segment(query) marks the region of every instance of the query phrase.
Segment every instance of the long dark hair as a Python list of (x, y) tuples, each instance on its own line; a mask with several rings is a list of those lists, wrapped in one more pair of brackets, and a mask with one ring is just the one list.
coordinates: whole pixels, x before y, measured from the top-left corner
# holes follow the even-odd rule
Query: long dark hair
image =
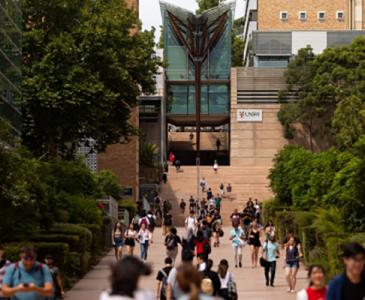
[(137, 288), (139, 277), (142, 275), (146, 275), (146, 276), (151, 274), (151, 268), (143, 262), (137, 258), (132, 256), (127, 256), (120, 261), (112, 267), (112, 273), (110, 278), (111, 284), (111, 295), (127, 296), (133, 298), (135, 292)]
[(117, 221), (114, 225), (113, 233), (114, 232), (115, 233), (117, 229), (117, 225), (120, 224), (121, 225), (120, 230), (122, 233), (122, 225), (120, 221)]
[(219, 264), (218, 269), (218, 273), (221, 278), (225, 278), (226, 275), (228, 271), (229, 265), (227, 260), (226, 259), (222, 259)]

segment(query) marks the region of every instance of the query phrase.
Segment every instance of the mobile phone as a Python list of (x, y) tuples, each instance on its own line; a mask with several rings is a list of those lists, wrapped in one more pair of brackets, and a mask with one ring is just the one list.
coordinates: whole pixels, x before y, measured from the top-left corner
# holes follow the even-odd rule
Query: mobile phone
[(24, 283), (23, 286), (25, 287), (29, 287), (29, 283)]

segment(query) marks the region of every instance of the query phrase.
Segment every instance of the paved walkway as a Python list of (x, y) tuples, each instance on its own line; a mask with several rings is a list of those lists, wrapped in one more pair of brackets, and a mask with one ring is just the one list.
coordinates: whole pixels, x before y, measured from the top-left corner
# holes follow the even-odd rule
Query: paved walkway
[[(229, 261), (230, 267), (237, 285), (239, 293), (239, 299), (262, 300), (295, 300), (295, 294), (287, 294), (283, 266), (282, 260), (277, 264), (276, 288), (266, 287), (262, 268), (251, 269), (249, 257), (249, 248), (245, 246), (244, 253), (243, 269), (235, 269), (232, 254), (231, 244), (227, 236), (230, 228), (225, 228), (226, 235), (221, 239), (221, 247), (212, 249), (212, 253), (211, 257), (214, 261), (214, 265), (213, 269), (216, 269), (220, 259), (225, 258)], [(100, 263), (81, 280), (76, 284), (72, 290), (67, 293), (67, 300), (98, 300), (101, 292), (109, 287), (108, 281), (110, 264), (115, 261), (112, 250), (107, 256), (102, 259)], [(165, 256), (165, 248), (163, 245), (163, 239), (160, 228), (156, 228), (154, 236), (154, 243), (149, 250), (149, 261), (153, 268), (153, 276), (143, 278), (140, 284), (141, 287), (155, 290), (156, 283), (155, 278), (157, 271), (162, 267)], [(305, 272), (302, 267), (298, 275), (298, 288), (302, 288), (306, 285)], [(134, 252), (139, 254), (139, 249), (137, 246)], [(184, 229), (179, 229), (180, 234)]]

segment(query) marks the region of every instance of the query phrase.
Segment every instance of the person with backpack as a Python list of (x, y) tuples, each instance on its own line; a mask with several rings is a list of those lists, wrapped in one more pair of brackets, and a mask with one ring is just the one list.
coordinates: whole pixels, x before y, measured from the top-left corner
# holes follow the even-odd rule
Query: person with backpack
[(218, 275), (220, 280), (221, 286), (219, 292), (219, 296), (223, 298), (225, 300), (234, 300), (238, 299), (237, 295), (237, 291), (235, 289), (235, 284), (233, 278), (232, 273), (228, 271), (229, 267), (228, 261), (226, 259), (222, 259), (219, 264), (218, 269)]
[(145, 210), (144, 209), (141, 213), (141, 215), (138, 221), (139, 228), (142, 224), (146, 225), (147, 229), (150, 225), (150, 221)]
[(51, 275), (53, 279), (54, 291), (54, 295), (52, 298), (48, 298), (48, 300), (55, 300), (64, 298), (65, 293), (64, 290), (61, 276), (60, 269), (56, 266), (54, 264), (54, 260), (52, 256), (50, 255), (46, 255), (45, 258), (45, 263), (48, 267), (50, 271)]
[(174, 265), (178, 252), (178, 244), (182, 245), (181, 244), (181, 240), (179, 236), (177, 235), (177, 231), (175, 227), (173, 227), (172, 229), (171, 227), (170, 233), (166, 236), (165, 240), (166, 252), (167, 256), (171, 258)]
[(213, 261), (212, 259), (208, 259), (206, 263), (205, 271), (202, 273), (203, 277), (203, 279), (210, 279), (212, 283), (213, 288), (213, 292), (212, 294), (213, 296), (217, 296), (219, 294), (220, 286), (221, 288), (221, 283), (219, 278), (218, 273), (212, 270), (213, 265)]
[(156, 290), (157, 299), (164, 300), (166, 300), (166, 295), (167, 281), (169, 274), (173, 267), (172, 265), (173, 263), (172, 259), (170, 257), (166, 257), (164, 262), (165, 264), (164, 268), (158, 271), (157, 278), (156, 276), (157, 284), (157, 292)]
[(285, 258), (285, 264), (286, 262), (285, 270), (286, 280), (288, 284), (288, 293), (295, 293), (296, 282), (296, 278), (299, 268), (299, 261), (302, 256), (303, 256), (301, 250), (300, 244), (298, 244), (295, 240), (294, 236), (290, 236), (284, 250)]
[[(277, 242), (276, 243), (276, 239), (275, 235), (270, 235), (266, 240), (264, 243), (262, 250), (263, 254), (263, 256), (266, 261), (264, 268), (266, 282), (266, 286), (269, 286), (274, 287), (277, 259), (278, 259), (280, 254), (279, 251), (279, 246)], [(269, 277), (269, 273), (270, 271), (270, 275)]]
[(149, 212), (148, 210), (147, 217), (149, 222), (149, 226), (148, 227), (151, 232), (152, 233), (153, 233), (156, 225), (156, 217), (151, 210)]
[(36, 250), (32, 247), (22, 247), (20, 254), (20, 260), (17, 262), (9, 266), (6, 272), (3, 280), (2, 291), (4, 297), (9, 297), (13, 300), (42, 300), (53, 296), (53, 282), (51, 274), (47, 265), (41, 263), (36, 260), (37, 256)]
[(181, 213), (184, 214), (185, 214), (186, 204), (185, 200), (182, 198), (179, 205), (180, 207)]

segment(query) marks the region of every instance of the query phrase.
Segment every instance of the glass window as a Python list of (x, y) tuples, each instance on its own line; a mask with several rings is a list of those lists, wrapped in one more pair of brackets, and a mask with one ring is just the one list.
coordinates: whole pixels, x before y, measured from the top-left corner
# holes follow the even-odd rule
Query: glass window
[(228, 112), (228, 102), (229, 104), (228, 97), (229, 97), (228, 90), (228, 86), (226, 85), (210, 85), (209, 88), (209, 113), (212, 114), (227, 114)]
[(188, 86), (181, 85), (170, 85), (168, 89), (168, 101), (167, 105), (168, 109), (168, 112), (172, 114), (187, 114), (188, 107), (187, 104), (188, 90)]
[(188, 114), (195, 114), (196, 110), (195, 103), (195, 87), (193, 86), (188, 86), (189, 91), (188, 98)]

